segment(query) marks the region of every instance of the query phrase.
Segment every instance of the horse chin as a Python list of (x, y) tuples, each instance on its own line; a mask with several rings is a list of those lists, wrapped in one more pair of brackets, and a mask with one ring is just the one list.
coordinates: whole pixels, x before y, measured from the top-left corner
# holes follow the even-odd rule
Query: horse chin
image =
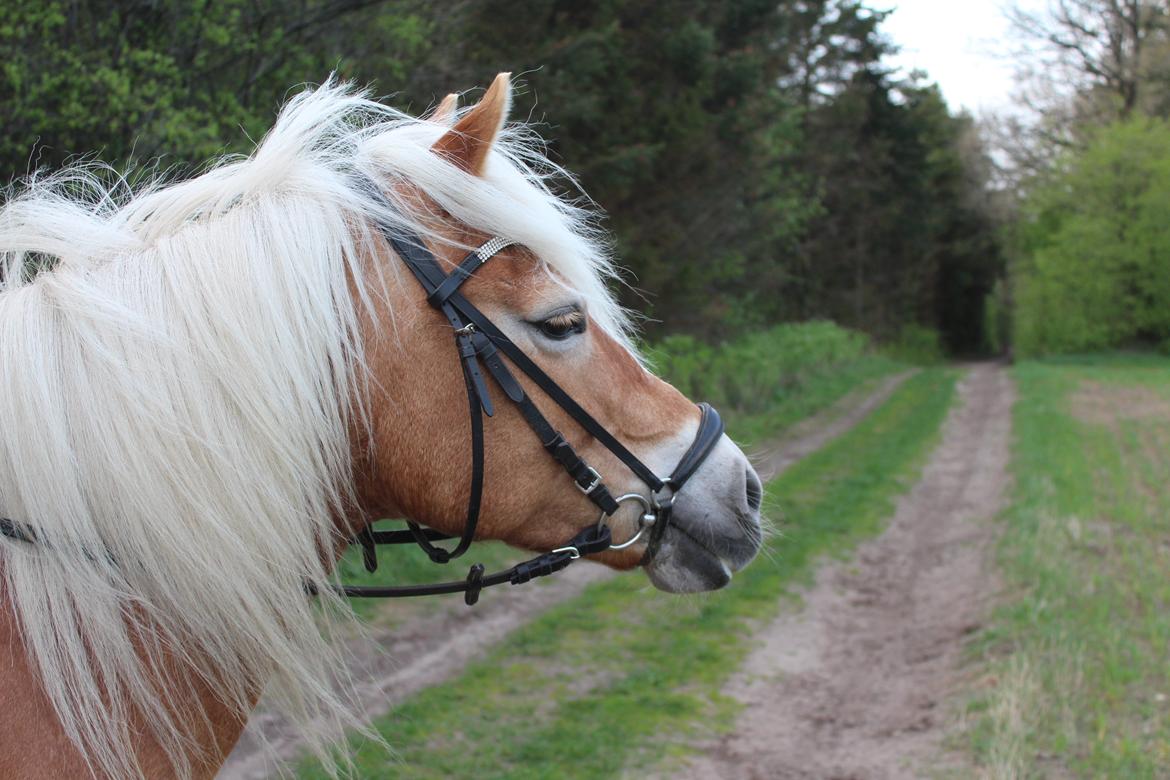
[(721, 589), (730, 583), (734, 572), (746, 566), (759, 550), (761, 538), (758, 532), (745, 534), (730, 545), (725, 540), (710, 539), (710, 534), (697, 534), (678, 524), (673, 524), (666, 529), (655, 555), (643, 565), (651, 583), (660, 590), (673, 593), (696, 593)]

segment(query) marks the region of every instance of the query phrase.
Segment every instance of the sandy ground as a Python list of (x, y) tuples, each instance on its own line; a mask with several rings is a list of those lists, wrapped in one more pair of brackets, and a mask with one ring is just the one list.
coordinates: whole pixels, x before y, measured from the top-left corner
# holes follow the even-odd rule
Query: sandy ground
[(900, 502), (886, 532), (861, 546), (851, 560), (823, 565), (797, 611), (786, 612), (759, 633), (757, 646), (725, 691), (745, 706), (731, 734), (708, 742), (686, 768), (669, 771), (670, 778), (877, 780), (972, 774), (942, 744), (955, 722), (949, 698), (962, 683), (959, 670), (963, 646), (987, 615), (998, 588), (989, 554), (997, 533), (992, 518), (1005, 502), (1013, 385), (1001, 366), (977, 365), (959, 382), (959, 399), (944, 426), (943, 437), (913, 489)]
[[(414, 616), (398, 626), (354, 647), (354, 677), (371, 682), (361, 688), (367, 717), (377, 717), (419, 690), (443, 682), (458, 673), (467, 663), (485, 654), (507, 635), (552, 606), (579, 594), (588, 585), (612, 575), (611, 571), (600, 566), (579, 564), (534, 586), (485, 593), (481, 603), (470, 610), (457, 599), (435, 599), (431, 611)], [(765, 481), (850, 429), (889, 397), (909, 374), (901, 374), (885, 379), (872, 391), (851, 394), (828, 410), (793, 427), (784, 436), (764, 446), (752, 457)], [(222, 780), (260, 780), (278, 773), (274, 757), (284, 760), (295, 758), (303, 747), (285, 719), (261, 706), (218, 776)]]

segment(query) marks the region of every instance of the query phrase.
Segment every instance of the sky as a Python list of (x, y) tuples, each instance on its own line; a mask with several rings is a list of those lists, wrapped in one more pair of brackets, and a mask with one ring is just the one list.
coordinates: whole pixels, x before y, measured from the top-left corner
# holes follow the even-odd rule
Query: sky
[[(875, 8), (893, 8), (894, 12), (883, 25), (884, 32), (903, 50), (890, 63), (908, 71), (916, 67), (927, 71), (930, 79), (937, 82), (952, 110), (963, 108), (977, 115), (1010, 110), (1013, 79), (1012, 66), (1006, 56), (1009, 29), (1002, 9), (1007, 0), (886, 0), (872, 3)], [(1039, 10), (1045, 7), (1045, 0), (1020, 0), (1026, 10)]]

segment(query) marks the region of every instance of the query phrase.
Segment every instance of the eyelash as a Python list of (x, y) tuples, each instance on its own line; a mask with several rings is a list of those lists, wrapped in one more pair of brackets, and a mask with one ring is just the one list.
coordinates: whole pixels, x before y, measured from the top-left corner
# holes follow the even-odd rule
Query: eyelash
[(586, 319), (582, 313), (577, 311), (555, 315), (535, 324), (544, 336), (553, 340), (564, 340), (573, 335), (583, 333), (586, 329)]

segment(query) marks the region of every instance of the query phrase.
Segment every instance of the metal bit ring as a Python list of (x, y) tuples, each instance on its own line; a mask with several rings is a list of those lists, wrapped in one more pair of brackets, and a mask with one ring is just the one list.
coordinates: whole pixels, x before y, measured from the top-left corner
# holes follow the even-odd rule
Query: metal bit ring
[[(610, 545), (609, 550), (622, 550), (630, 547), (637, 542), (648, 528), (652, 527), (657, 518), (657, 514), (649, 499), (638, 493), (629, 493), (615, 498), (618, 504), (628, 501), (635, 501), (641, 504), (643, 511), (639, 519), (638, 529), (634, 536), (622, 543)], [(598, 528), (604, 527), (609, 516), (602, 512), (598, 521)]]

